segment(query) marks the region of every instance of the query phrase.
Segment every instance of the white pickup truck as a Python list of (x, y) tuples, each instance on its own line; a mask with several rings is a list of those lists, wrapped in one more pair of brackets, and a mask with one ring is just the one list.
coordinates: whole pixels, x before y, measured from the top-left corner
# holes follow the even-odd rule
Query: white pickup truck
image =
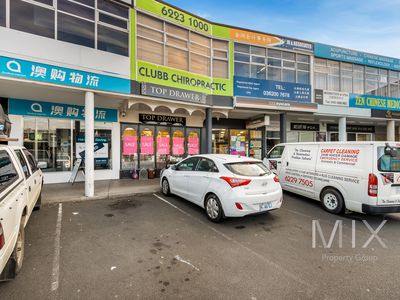
[(43, 182), (43, 175), (31, 153), (23, 147), (17, 147), (4, 145), (0, 145), (0, 281), (10, 280), (14, 278), (21, 269), (24, 255), (24, 229), (34, 208), (39, 209), (41, 204), (41, 193)]

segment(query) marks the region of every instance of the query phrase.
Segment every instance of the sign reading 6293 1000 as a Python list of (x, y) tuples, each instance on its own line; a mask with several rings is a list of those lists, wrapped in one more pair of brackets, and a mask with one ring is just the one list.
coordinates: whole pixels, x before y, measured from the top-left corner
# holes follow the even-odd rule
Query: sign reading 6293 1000
[(212, 25), (206, 21), (186, 13), (180, 10), (165, 4), (152, 0), (137, 0), (137, 8), (142, 9), (168, 19), (171, 21), (190, 27), (195, 30), (205, 33), (212, 34)]

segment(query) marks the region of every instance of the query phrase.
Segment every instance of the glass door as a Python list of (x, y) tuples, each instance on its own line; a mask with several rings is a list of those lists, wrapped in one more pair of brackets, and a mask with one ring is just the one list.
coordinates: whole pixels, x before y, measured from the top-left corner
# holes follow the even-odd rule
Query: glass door
[(185, 140), (184, 129), (182, 128), (173, 127), (172, 130), (172, 148), (171, 163), (176, 163), (180, 161), (184, 158), (185, 152)]
[(157, 126), (157, 131), (156, 152), (156, 174), (159, 175), (160, 171), (165, 168), (169, 162), (170, 150), (170, 128), (168, 127), (161, 127)]
[(256, 130), (250, 130), (250, 139), (249, 152), (249, 156), (258, 159), (262, 159), (261, 155), (262, 151), (262, 131)]
[(232, 155), (247, 156), (248, 154), (248, 148), (249, 144), (248, 139), (248, 130), (230, 130), (230, 154)]
[(212, 132), (212, 143), (213, 153), (216, 154), (229, 154), (229, 131), (224, 129), (219, 129), (217, 130), (213, 129)]
[(138, 179), (138, 126), (131, 124), (122, 124), (121, 127), (122, 136), (121, 143), (122, 141), (121, 170), (121, 177), (130, 177), (134, 179)]
[(155, 127), (153, 126), (141, 126), (140, 137), (140, 169), (153, 170), (154, 170), (155, 165), (154, 144), (154, 137)]

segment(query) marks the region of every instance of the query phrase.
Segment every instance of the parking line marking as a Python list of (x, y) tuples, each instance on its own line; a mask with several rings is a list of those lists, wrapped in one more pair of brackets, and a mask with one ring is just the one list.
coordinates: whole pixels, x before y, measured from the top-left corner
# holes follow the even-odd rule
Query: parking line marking
[(317, 289), (317, 288), (301, 279), (297, 275), (292, 273), (276, 263), (272, 261), (243, 244), (231, 237), (218, 230), (206, 223), (193, 216), (165, 199), (161, 197), (156, 194), (152, 194), (160, 200), (171, 206), (187, 216), (192, 218), (224, 238), (229, 241), (237, 245), (247, 251), (251, 253), (262, 260), (266, 263), (282, 272), (285, 275), (295, 281), (309, 288), (311, 293)]
[(61, 233), (62, 211), (62, 205), (60, 202), (58, 209), (58, 213), (56, 226), (56, 230), (54, 246), (54, 253), (53, 264), (52, 273), (51, 288), (51, 292), (57, 292), (57, 291), (59, 287), (59, 272), (60, 250), (60, 239)]

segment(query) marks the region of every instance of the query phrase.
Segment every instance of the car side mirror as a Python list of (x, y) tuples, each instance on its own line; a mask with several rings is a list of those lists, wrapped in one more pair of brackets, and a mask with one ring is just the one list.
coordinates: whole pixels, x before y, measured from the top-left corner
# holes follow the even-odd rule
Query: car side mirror
[(40, 161), (37, 163), (37, 167), (40, 169), (46, 169), (47, 167), (47, 163), (42, 161)]
[(170, 166), (171, 170), (177, 170), (177, 169), (176, 165), (172, 165)]

